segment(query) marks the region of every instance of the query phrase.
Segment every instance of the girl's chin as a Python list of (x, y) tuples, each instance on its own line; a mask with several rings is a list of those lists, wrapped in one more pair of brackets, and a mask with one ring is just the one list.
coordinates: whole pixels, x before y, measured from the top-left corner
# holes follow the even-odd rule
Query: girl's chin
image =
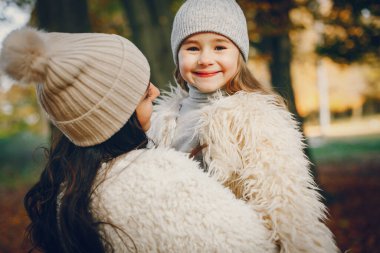
[(213, 86), (209, 87), (211, 86), (206, 87), (202, 85), (202, 86), (197, 85), (193, 86), (199, 90), (199, 92), (204, 93), (212, 93), (218, 90), (219, 89), (220, 89), (224, 86)]

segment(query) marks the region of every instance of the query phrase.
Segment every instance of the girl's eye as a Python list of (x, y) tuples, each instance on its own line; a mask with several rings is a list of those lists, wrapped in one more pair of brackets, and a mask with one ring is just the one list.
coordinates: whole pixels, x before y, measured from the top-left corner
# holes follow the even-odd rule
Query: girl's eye
[(226, 47), (224, 46), (216, 46), (215, 49), (216, 51), (220, 51), (226, 49)]
[(187, 51), (198, 51), (198, 48), (193, 46), (194, 47), (191, 47), (187, 48)]

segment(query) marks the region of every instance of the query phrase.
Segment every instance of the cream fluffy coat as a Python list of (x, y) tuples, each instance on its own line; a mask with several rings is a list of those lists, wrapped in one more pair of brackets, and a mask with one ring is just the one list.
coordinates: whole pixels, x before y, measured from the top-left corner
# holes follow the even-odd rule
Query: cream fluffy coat
[(108, 225), (103, 225), (101, 230), (114, 247), (116, 252), (163, 252), (167, 253), (208, 252), (275, 252), (275, 245), (268, 242), (269, 232), (254, 211), (243, 201), (237, 199), (228, 189), (223, 187), (217, 182), (203, 173), (196, 162), (188, 159), (186, 155), (177, 151), (157, 148), (159, 149), (137, 150), (129, 153), (119, 158), (113, 164), (103, 165), (96, 181), (101, 184), (96, 187), (93, 195), (91, 208), (96, 219), (111, 223), (125, 232), (120, 231)]
[[(248, 202), (253, 210), (259, 213), (267, 228), (272, 231), (271, 240), (280, 246), (280, 253), (299, 253), (304, 252), (327, 253), (339, 252), (335, 244), (332, 233), (324, 224), (326, 217), (326, 207), (320, 202), (321, 197), (309, 171), (309, 162), (303, 152), (304, 145), (302, 135), (296, 122), (288, 111), (277, 103), (275, 96), (256, 93), (239, 92), (232, 96), (218, 97), (209, 105), (203, 108), (199, 120), (195, 127), (200, 139), (200, 144), (208, 144), (203, 150), (203, 158), (208, 168), (208, 174), (230, 188), (238, 197)], [(170, 147), (173, 139), (182, 99), (189, 95), (178, 86), (158, 100), (152, 120), (152, 127), (148, 134), (158, 146)]]

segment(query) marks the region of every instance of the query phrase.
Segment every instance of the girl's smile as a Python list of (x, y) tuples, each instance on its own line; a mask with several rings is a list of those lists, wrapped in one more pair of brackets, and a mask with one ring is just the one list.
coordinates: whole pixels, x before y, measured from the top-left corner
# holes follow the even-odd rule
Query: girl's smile
[(207, 72), (203, 71), (196, 71), (192, 73), (195, 73), (193, 74), (198, 76), (201, 77), (205, 78), (209, 77), (212, 77), (221, 72), (222, 71), (211, 71)]

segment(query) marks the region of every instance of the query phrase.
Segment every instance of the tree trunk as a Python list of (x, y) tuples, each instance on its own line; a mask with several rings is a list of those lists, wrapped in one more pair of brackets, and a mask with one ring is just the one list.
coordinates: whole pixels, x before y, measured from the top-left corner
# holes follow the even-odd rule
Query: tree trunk
[(299, 118), (296, 108), (295, 103), (295, 98), (291, 83), (290, 69), (291, 59), (291, 44), (289, 39), (288, 34), (282, 34), (280, 35), (271, 37), (266, 39), (270, 41), (272, 56), (270, 63), (271, 80), (273, 87), (279, 94), (285, 98), (288, 104), (289, 110), (293, 113)]
[(170, 38), (171, 26), (173, 18), (173, 14), (170, 10), (171, 0), (122, 0), (126, 16), (129, 22), (132, 33), (132, 40), (140, 49), (148, 59), (151, 67), (151, 81), (161, 89), (167, 88), (169, 82), (173, 83), (174, 62), (173, 62), (170, 44)]
[(71, 32), (75, 33), (84, 32), (90, 32), (90, 25), (88, 16), (87, 5), (87, 0), (37, 0), (35, 5), (36, 10), (38, 27), (48, 31), (61, 32)]

